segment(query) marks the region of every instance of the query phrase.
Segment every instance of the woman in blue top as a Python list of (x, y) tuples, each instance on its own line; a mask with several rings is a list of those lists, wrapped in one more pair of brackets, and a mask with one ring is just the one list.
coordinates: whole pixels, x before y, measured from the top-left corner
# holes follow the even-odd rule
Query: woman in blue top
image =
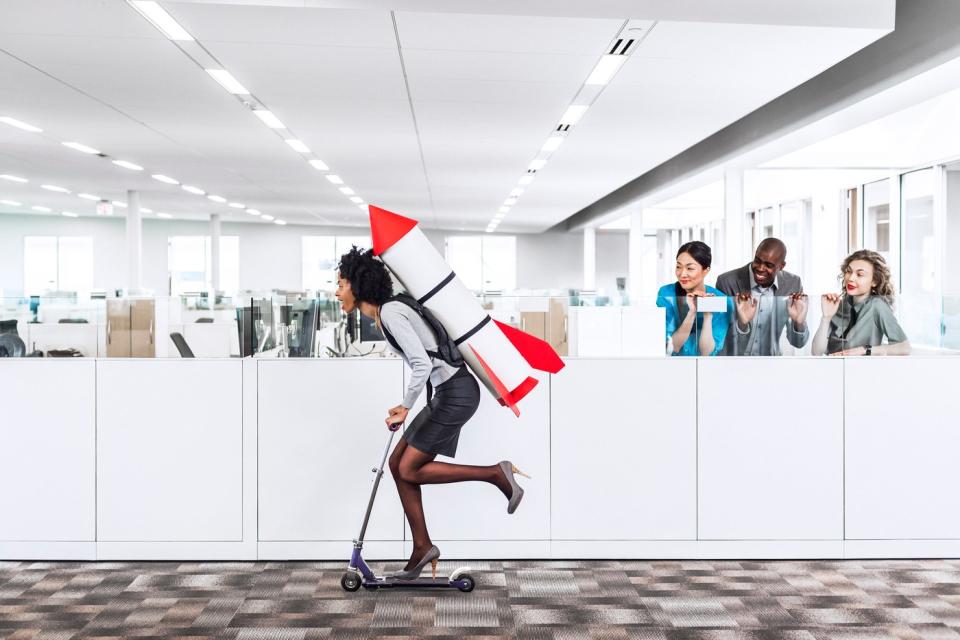
[(677, 282), (662, 286), (659, 291), (656, 305), (666, 309), (666, 336), (672, 356), (713, 356), (721, 352), (728, 327), (728, 313), (697, 312), (697, 298), (724, 295), (720, 291), (704, 284), (704, 279), (709, 272), (712, 261), (711, 249), (704, 242), (694, 241), (682, 245), (677, 253), (676, 270)]

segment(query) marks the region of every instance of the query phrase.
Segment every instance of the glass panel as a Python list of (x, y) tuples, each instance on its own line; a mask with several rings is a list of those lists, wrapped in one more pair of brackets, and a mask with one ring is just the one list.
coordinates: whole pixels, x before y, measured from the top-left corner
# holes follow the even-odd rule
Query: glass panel
[(879, 252), (886, 260), (890, 261), (890, 185), (889, 178), (864, 185), (864, 247)]
[(58, 286), (59, 290), (88, 293), (93, 289), (94, 266), (93, 241), (92, 237), (60, 237), (58, 241)]
[(938, 269), (942, 262), (934, 217), (933, 195), (934, 187), (934, 169), (926, 169), (902, 175), (901, 185), (902, 209), (902, 259), (901, 264), (902, 282), (903, 320), (904, 328), (917, 346), (939, 348), (941, 335), (941, 303), (939, 297)]
[(25, 236), (24, 241), (24, 291), (26, 295), (38, 295), (44, 292), (58, 290), (57, 236)]

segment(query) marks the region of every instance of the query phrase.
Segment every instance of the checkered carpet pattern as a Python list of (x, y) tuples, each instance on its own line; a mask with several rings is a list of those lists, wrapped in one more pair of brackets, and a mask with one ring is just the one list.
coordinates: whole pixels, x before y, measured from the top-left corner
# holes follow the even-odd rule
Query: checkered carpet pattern
[[(0, 640), (167, 639), (287, 640), (392, 638), (577, 640), (811, 640), (960, 639), (960, 560), (919, 561), (566, 561), (440, 562), (439, 573), (448, 573), (462, 564), (470, 565), (478, 586), (471, 594), (450, 590), (399, 590), (344, 592), (339, 585), (345, 562), (154, 563), (150, 562), (0, 562)], [(376, 571), (395, 570), (400, 563), (373, 563)]]

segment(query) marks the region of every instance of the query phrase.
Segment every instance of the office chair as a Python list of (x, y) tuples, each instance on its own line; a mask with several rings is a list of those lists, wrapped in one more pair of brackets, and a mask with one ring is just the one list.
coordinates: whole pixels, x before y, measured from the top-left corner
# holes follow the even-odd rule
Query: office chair
[(26, 354), (26, 349), (24, 343), (16, 333), (2, 333), (0, 336), (0, 357), (24, 357)]
[(9, 334), (18, 335), (18, 328), (16, 319), (9, 319), (7, 320), (0, 320), (0, 334)]
[(212, 323), (214, 322), (214, 318), (208, 317), (200, 317), (195, 320), (195, 323)]
[(172, 332), (170, 335), (171, 340), (173, 341), (182, 358), (195, 358), (194, 354), (190, 348), (182, 334), (178, 332)]

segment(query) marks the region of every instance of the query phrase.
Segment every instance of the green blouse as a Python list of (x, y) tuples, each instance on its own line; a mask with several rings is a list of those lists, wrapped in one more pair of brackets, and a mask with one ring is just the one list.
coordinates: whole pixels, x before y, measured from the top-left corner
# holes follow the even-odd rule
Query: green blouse
[(870, 295), (861, 304), (853, 304), (851, 296), (845, 296), (836, 315), (831, 320), (826, 353), (833, 353), (856, 347), (875, 346), (882, 344), (885, 337), (889, 345), (906, 341), (907, 337), (897, 321), (889, 304), (880, 296)]

